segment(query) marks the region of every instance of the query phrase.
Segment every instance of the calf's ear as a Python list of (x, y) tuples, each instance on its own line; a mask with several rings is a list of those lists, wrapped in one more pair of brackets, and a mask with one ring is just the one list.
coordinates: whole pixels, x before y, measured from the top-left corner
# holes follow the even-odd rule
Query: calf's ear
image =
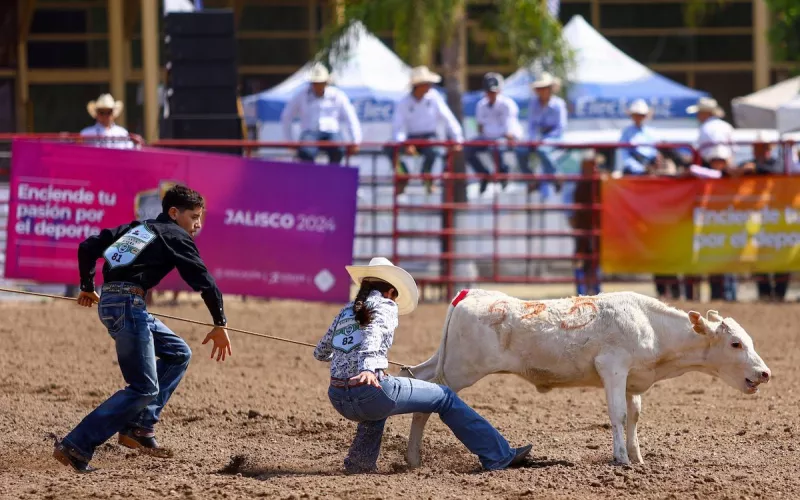
[(709, 310), (707, 313), (706, 317), (708, 321), (719, 322), (721, 322), (723, 319), (718, 312), (719, 311), (713, 310)]
[(711, 332), (704, 317), (698, 312), (694, 311), (689, 311), (688, 315), (694, 331), (699, 334), (705, 335)]

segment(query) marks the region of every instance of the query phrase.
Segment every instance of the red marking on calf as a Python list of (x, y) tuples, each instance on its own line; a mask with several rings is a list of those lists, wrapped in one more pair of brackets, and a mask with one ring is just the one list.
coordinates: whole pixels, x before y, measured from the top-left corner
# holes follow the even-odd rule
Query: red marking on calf
[(564, 320), (561, 323), (561, 328), (567, 330), (579, 329), (587, 325), (593, 321), (598, 310), (597, 306), (593, 298), (585, 297), (575, 297), (574, 299), (573, 305), (567, 313), (567, 315), (573, 315), (580, 311), (582, 307), (587, 306), (594, 310), (595, 315), (590, 316), (583, 324), (571, 325)]
[(458, 294), (453, 300), (451, 304), (453, 307), (457, 306), (461, 301), (465, 299), (470, 291), (469, 289), (462, 289)]
[(502, 324), (505, 320), (507, 315), (508, 309), (508, 302), (504, 300), (498, 300), (493, 303), (489, 306), (488, 311), (490, 314), (495, 313), (500, 313), (500, 318), (494, 321), (490, 325), (493, 327)]
[(532, 311), (527, 313), (522, 316), (522, 319), (528, 319), (532, 317), (537, 316), (546, 310), (547, 307), (545, 303), (536, 301), (528, 301), (524, 303), (524, 308), (526, 311), (532, 309)]

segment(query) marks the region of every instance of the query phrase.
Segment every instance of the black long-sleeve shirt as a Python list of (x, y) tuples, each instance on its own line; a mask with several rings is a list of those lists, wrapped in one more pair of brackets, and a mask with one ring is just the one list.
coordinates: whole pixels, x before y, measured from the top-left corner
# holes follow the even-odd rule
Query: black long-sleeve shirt
[(90, 237), (79, 245), (78, 255), (81, 284), (81, 291), (94, 292), (94, 279), (97, 259), (104, 258), (103, 275), (104, 282), (129, 282), (148, 290), (154, 287), (175, 268), (186, 283), (194, 290), (200, 293), (213, 318), (215, 325), (222, 326), (226, 324), (222, 295), (204, 263), (190, 234), (162, 212), (156, 219), (143, 222), (136, 221), (111, 229), (103, 229), (99, 235)]

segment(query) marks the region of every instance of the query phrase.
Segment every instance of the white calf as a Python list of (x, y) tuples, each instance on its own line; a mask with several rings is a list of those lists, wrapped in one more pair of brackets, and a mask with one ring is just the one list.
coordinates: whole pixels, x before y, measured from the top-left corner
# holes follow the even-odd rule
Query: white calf
[[(403, 369), (402, 375), (447, 385), (456, 392), (472, 385), (489, 374), (508, 373), (517, 375), (534, 384), (539, 392), (568, 387), (601, 387), (605, 389), (613, 439), (613, 456), (616, 463), (642, 462), (637, 433), (637, 424), (641, 409), (641, 396), (656, 382), (696, 370), (719, 378), (748, 395), (757, 392), (759, 384), (770, 380), (771, 372), (756, 352), (749, 334), (732, 318), (723, 318), (715, 311), (708, 311), (706, 318), (694, 311), (687, 313), (670, 307), (655, 299), (632, 292), (605, 293), (597, 296), (538, 301), (523, 301), (501, 293), (475, 289), (461, 292), (448, 309), (440, 347), (430, 359), (420, 365)], [(429, 414), (414, 414), (406, 459), (411, 466), (419, 466), (422, 436)]]

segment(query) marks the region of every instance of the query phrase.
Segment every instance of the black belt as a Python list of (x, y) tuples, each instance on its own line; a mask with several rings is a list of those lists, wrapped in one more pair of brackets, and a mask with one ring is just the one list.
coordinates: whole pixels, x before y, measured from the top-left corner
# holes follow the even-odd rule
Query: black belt
[(143, 298), (145, 298), (146, 293), (144, 289), (138, 286), (130, 284), (109, 283), (102, 286), (102, 293), (127, 293), (137, 295)]

